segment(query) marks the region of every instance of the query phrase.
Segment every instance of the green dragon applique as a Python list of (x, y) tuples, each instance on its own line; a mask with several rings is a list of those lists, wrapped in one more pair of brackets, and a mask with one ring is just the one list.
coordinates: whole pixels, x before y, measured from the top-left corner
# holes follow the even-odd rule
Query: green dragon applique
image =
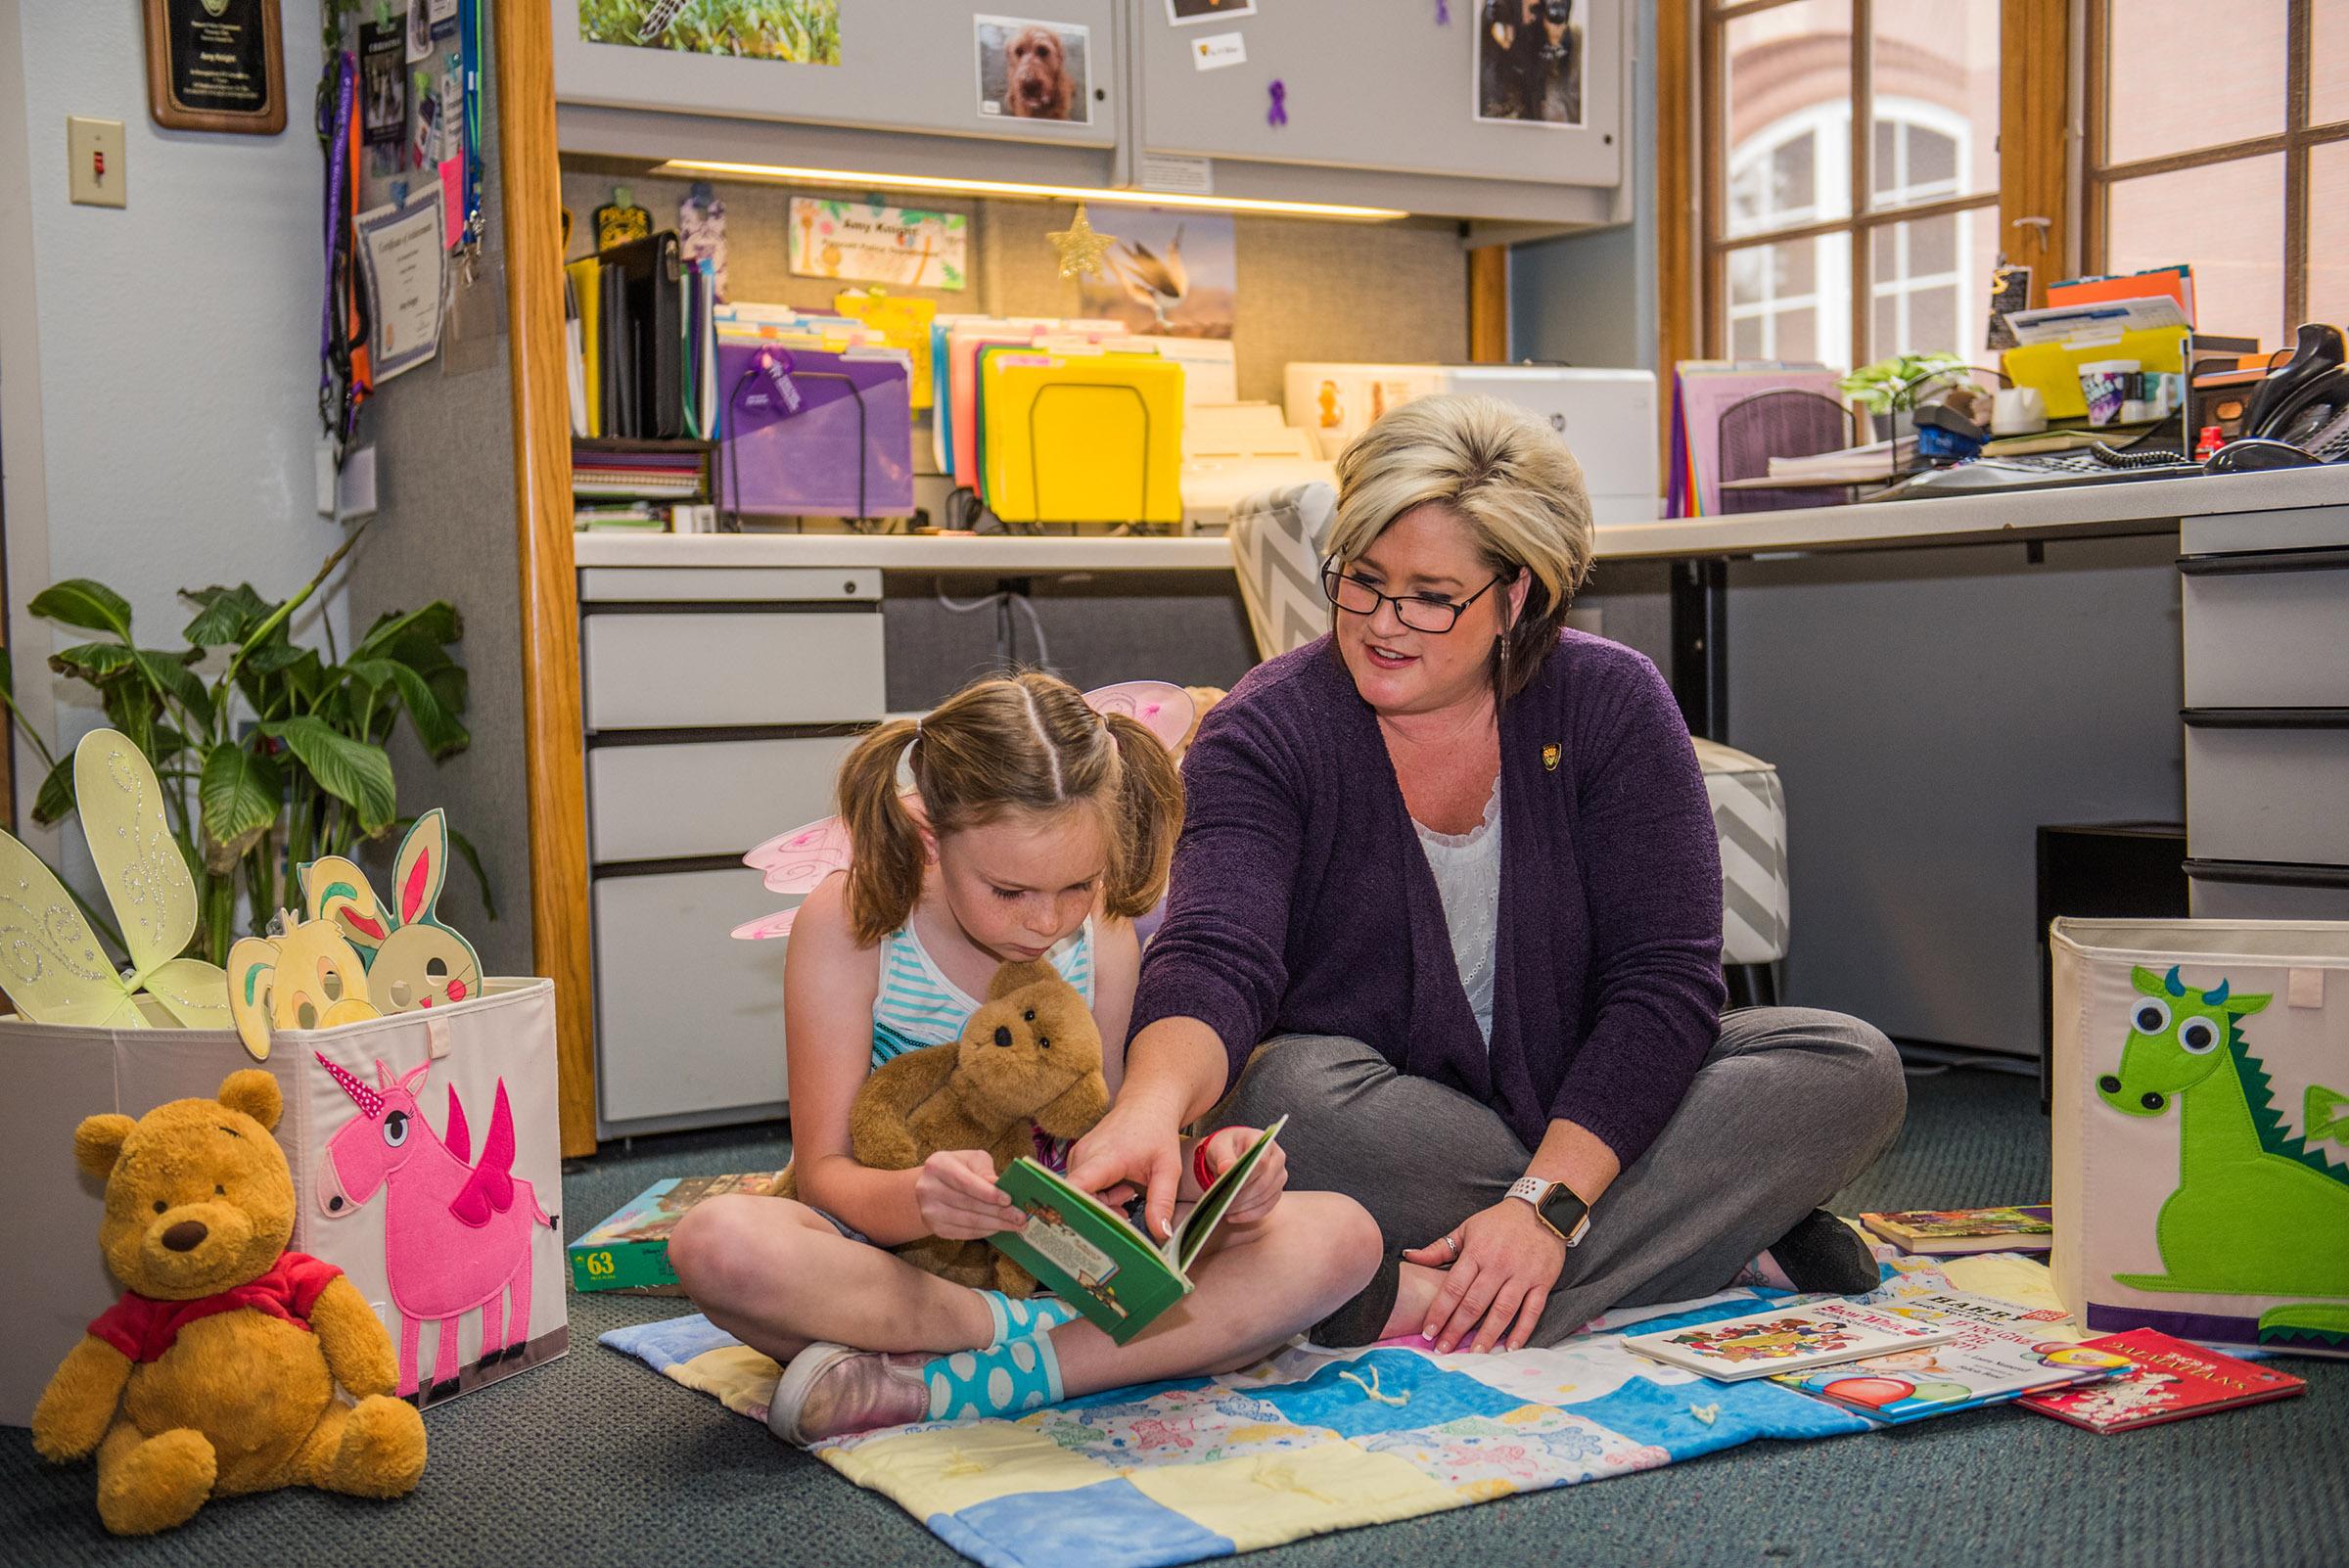
[(2180, 1128), (2180, 1182), (2160, 1209), (2155, 1229), (2164, 1274), (2114, 1274), (2116, 1282), (2137, 1290), (2317, 1298), (2272, 1308), (2259, 1317), (2262, 1342), (2306, 1338), (2336, 1346), (2349, 1339), (2349, 1170), (2310, 1144), (2343, 1131), (2339, 1116), (2349, 1097), (2318, 1084), (2307, 1089), (2301, 1133), (2286, 1131), (2265, 1067), (2244, 1044), (2239, 1021), (2267, 1007), (2271, 994), (2234, 996), (2226, 980), (2209, 990), (2188, 987), (2174, 965), (2165, 976), (2134, 967), (2131, 978), (2139, 995), (2117, 1071), (2097, 1079), (2098, 1096), (2116, 1111), (2134, 1117), (2158, 1117), (2176, 1103)]

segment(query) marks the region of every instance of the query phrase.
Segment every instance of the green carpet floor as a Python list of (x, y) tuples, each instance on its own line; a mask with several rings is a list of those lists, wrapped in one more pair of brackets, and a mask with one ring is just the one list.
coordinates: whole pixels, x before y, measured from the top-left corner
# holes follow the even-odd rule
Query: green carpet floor
[[(1763, 1443), (1665, 1469), (1297, 1544), (1250, 1558), (1258, 1568), (1335, 1568), (1367, 1562), (1616, 1565), (1827, 1564), (2000, 1568), (2197, 1568), (2201, 1565), (2318, 1568), (2349, 1562), (2349, 1364), (2299, 1358), (2286, 1363), (2312, 1383), (2302, 1399), (2103, 1438), (2013, 1408), (1965, 1412), (1900, 1431), (1810, 1444)], [(431, 1465), (416, 1496), (390, 1505), (293, 1491), (213, 1504), (178, 1533), (131, 1544), (106, 1538), (95, 1516), (93, 1471), (40, 1464), (21, 1429), (0, 1433), (0, 1563), (180, 1565), (545, 1564), (951, 1564), (961, 1561), (892, 1504), (773, 1442), (762, 1429), (596, 1345), (600, 1331), (683, 1310), (674, 1300), (574, 1296), (569, 1358), (430, 1412)], [(2035, 1201), (2048, 1193), (2048, 1132), (2029, 1081), (1978, 1071), (1912, 1078), (1911, 1121), (1895, 1151), (1836, 1201), (1839, 1211)], [(774, 1168), (786, 1157), (780, 1127), (640, 1140), (566, 1172), (562, 1221), (574, 1234), (662, 1176)]]

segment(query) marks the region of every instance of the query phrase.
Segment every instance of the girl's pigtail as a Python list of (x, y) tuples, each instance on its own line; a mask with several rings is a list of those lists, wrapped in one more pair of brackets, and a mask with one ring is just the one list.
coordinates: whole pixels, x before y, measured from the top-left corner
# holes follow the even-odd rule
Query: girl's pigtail
[(1105, 911), (1114, 916), (1132, 920), (1153, 908), (1164, 892), (1170, 861), (1183, 814), (1183, 788), (1177, 764), (1163, 743), (1141, 722), (1122, 714), (1103, 718), (1121, 761), (1120, 790), (1116, 807), (1122, 845), (1105, 897)]
[(852, 930), (859, 945), (871, 946), (905, 923), (919, 899), (927, 856), (920, 826), (899, 796), (898, 771), (906, 752), (921, 730), (915, 719), (897, 719), (881, 725), (858, 744), (844, 761), (838, 779), (838, 806), (852, 844), (848, 889)]

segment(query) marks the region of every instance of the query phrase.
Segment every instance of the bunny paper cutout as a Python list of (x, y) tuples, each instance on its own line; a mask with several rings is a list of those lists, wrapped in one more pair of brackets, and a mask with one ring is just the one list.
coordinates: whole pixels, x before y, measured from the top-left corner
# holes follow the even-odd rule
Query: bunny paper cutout
[[(780, 895), (802, 897), (811, 892), (831, 873), (849, 868), (852, 852), (846, 824), (836, 815), (790, 830), (761, 844), (744, 855), (744, 864), (762, 872), (765, 888)], [(1184, 688), (1162, 681), (1139, 680), (1114, 684), (1083, 693), (1083, 700), (1101, 715), (1122, 715), (1138, 720), (1172, 752), (1180, 746), (1188, 734), (1196, 713), (1195, 701)], [(797, 906), (744, 923), (730, 933), (737, 940), (761, 940), (787, 936), (796, 920)], [(907, 807), (919, 815), (918, 796), (906, 795)]]
[(164, 819), (161, 789), (148, 761), (126, 737), (109, 728), (84, 735), (74, 752), (74, 786), (83, 834), (130, 957), (129, 973), (117, 972), (64, 885), (23, 844), (0, 830), (0, 980), (23, 1017), (38, 1023), (131, 1029), (156, 1027), (137, 999), (143, 992), (182, 1028), (226, 1028), (230, 1019), (224, 973), (205, 960), (179, 956), (196, 931), (197, 897), (193, 879)]
[(355, 951), (365, 968), (371, 1001), (386, 1012), (396, 1013), (457, 1002), (481, 993), (484, 966), (466, 938), (438, 921), (434, 910), (445, 880), (449, 838), (443, 810), (437, 807), (419, 816), (401, 842), (394, 869), (395, 908), (383, 907), (363, 871), (346, 857), (329, 856), (301, 867), (300, 880), (312, 920), (333, 923)]
[(268, 938), (243, 937), (230, 948), (228, 970), (228, 1010), (247, 1051), (256, 1060), (268, 1059), (273, 1029), (324, 1029), (382, 1016), (371, 1000), (364, 964), (334, 923), (320, 920), (298, 922), (290, 912), (281, 911)]

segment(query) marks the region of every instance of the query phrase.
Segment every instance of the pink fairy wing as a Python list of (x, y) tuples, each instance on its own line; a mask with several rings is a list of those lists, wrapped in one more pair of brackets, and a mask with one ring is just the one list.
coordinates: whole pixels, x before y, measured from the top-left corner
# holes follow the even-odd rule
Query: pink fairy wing
[(796, 921), (796, 907), (756, 919), (734, 928), (730, 934), (734, 940), (754, 941), (787, 937)]
[(449, 1205), (451, 1214), (468, 1226), (479, 1228), (486, 1224), (494, 1213), (502, 1213), (512, 1205), (516, 1191), (511, 1170), (516, 1153), (516, 1132), (506, 1089), (502, 1078), (497, 1082), (491, 1122), (479, 1165)]
[(448, 1112), (445, 1131), (442, 1137), (443, 1146), (460, 1162), (468, 1162), (471, 1158), (471, 1138), (470, 1130), (455, 1086), (452, 1083), (447, 1088)]
[(744, 863), (764, 873), (769, 890), (790, 896), (810, 893), (829, 873), (847, 868), (851, 858), (851, 841), (846, 822), (836, 815), (801, 826), (761, 844), (744, 855)]
[(1142, 722), (1170, 751), (1181, 744), (1195, 717), (1195, 703), (1182, 687), (1161, 681), (1139, 679), (1099, 688), (1083, 694), (1085, 702), (1102, 715), (1122, 714)]

